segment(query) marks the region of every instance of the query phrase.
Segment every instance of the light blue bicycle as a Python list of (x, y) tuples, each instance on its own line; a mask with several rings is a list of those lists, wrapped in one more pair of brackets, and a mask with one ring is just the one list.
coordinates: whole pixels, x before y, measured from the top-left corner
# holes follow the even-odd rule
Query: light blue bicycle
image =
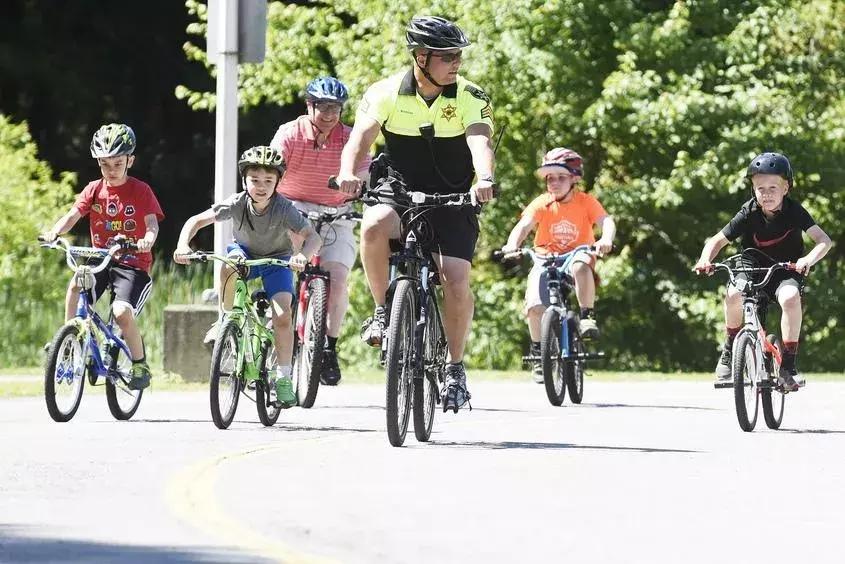
[[(67, 422), (73, 418), (79, 407), (84, 387), (86, 372), (90, 385), (96, 385), (101, 376), (104, 380), (109, 411), (117, 420), (128, 420), (135, 414), (141, 401), (142, 391), (129, 389), (131, 361), (130, 351), (124, 340), (120, 337), (112, 313), (106, 323), (96, 311), (89, 294), (95, 283), (95, 274), (105, 269), (118, 252), (136, 250), (134, 245), (124, 240), (120, 240), (107, 250), (90, 247), (73, 246), (65, 239), (59, 238), (52, 242), (42, 242), (42, 247), (60, 250), (65, 253), (68, 267), (74, 271), (75, 280), (81, 291), (76, 316), (64, 324), (56, 333), (48, 349), (44, 380), (44, 392), (48, 413), (55, 422)], [(78, 259), (101, 260), (94, 266), (79, 263)]]

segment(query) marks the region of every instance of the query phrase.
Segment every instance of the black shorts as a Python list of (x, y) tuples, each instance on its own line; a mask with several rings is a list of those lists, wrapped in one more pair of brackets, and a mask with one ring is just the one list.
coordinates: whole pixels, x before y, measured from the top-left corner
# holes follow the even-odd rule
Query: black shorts
[[(423, 233), (423, 246), (427, 251), (449, 257), (459, 258), (472, 262), (479, 234), (479, 228), (478, 215), (475, 207), (471, 206), (456, 207), (452, 206), (433, 209), (424, 213), (426, 225), (419, 230)], [(421, 213), (417, 211), (412, 212), (405, 208), (400, 206), (390, 205), (400, 215), (402, 228), (401, 242), (407, 234), (406, 227), (411, 213)]]
[(132, 307), (135, 317), (139, 315), (151, 292), (152, 286), (152, 281), (150, 276), (142, 270), (120, 264), (116, 264), (109, 267), (95, 275), (95, 285), (93, 289), (93, 297), (89, 294), (89, 298), (94, 304), (107, 290), (112, 294), (111, 302), (120, 301), (128, 303)]

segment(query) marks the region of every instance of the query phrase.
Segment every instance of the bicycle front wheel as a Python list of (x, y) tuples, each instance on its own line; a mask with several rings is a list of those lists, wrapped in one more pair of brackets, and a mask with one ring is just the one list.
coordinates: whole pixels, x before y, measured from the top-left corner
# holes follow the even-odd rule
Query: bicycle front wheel
[(210, 375), (210, 405), (212, 418), (216, 428), (225, 429), (229, 427), (234, 418), (238, 403), (241, 384), (237, 369), (238, 352), (240, 345), (240, 331), (236, 323), (231, 320), (226, 320), (218, 335), (213, 351)]
[(397, 447), (403, 445), (408, 427), (412, 390), (413, 373), (412, 360), (414, 353), (415, 306), (414, 287), (410, 280), (400, 280), (394, 293), (390, 311), (389, 324), (387, 332), (386, 363), (386, 417), (388, 437), (391, 445)]
[(111, 351), (111, 360), (110, 372), (106, 379), (106, 396), (109, 409), (113, 417), (118, 420), (128, 420), (136, 413), (141, 401), (143, 390), (131, 390), (128, 385), (130, 378), (129, 374), (132, 363), (131, 359), (119, 346), (113, 346)]
[(544, 312), (541, 322), (541, 343), (540, 347), (541, 363), (545, 388), (548, 399), (553, 406), (559, 406), (564, 402), (566, 392), (565, 381), (565, 370), (564, 363), (560, 357), (560, 344), (562, 328), (562, 321), (559, 308), (550, 307)]
[(271, 372), (276, 364), (276, 353), (275, 346), (270, 342), (266, 342), (263, 346), (262, 359), (263, 357), (263, 365), (261, 369), (261, 377), (256, 383), (256, 398), (255, 398), (259, 419), (264, 426), (271, 426), (275, 424), (281, 412), (281, 406), (272, 405), (270, 401)]
[(85, 360), (83, 352), (84, 347), (80, 337), (80, 328), (74, 323), (68, 323), (59, 329), (50, 346), (44, 376), (44, 394), (48, 413), (55, 422), (67, 422), (73, 418), (79, 407), (84, 387)]
[(756, 425), (758, 410), (758, 385), (759, 372), (757, 348), (758, 344), (752, 333), (746, 331), (740, 334), (736, 339), (733, 346), (732, 361), (732, 373), (736, 414), (741, 429), (746, 432), (752, 431)]
[(413, 378), (413, 414), (415, 437), (419, 442), (427, 442), (430, 438), (433, 427), (435, 405), (438, 395), (438, 381), (442, 376), (445, 367), (446, 351), (445, 342), (442, 335), (442, 328), (440, 318), (436, 312), (434, 298), (429, 295), (427, 308), (428, 320), (425, 327), (423, 347), (424, 353), (424, 369), (422, 378)]
[(322, 353), (325, 343), (328, 297), (326, 282), (323, 278), (313, 278), (309, 283), (309, 300), (305, 311), (304, 334), (304, 340), (299, 345), (296, 352), (296, 394), (299, 405), (304, 408), (311, 408), (315, 401), (319, 386), (322, 367)]

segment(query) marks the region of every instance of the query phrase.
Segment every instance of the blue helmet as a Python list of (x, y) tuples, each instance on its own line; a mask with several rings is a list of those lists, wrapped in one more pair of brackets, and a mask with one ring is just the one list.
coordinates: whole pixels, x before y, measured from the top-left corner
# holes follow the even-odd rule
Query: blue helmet
[(343, 104), (348, 100), (348, 91), (345, 85), (340, 81), (333, 77), (320, 77), (310, 82), (306, 88), (306, 99), (309, 101), (322, 101), (335, 102)]

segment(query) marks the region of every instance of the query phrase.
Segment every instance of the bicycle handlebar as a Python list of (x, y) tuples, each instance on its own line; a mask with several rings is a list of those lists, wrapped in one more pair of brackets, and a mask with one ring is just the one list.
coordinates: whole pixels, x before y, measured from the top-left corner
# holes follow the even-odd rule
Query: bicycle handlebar
[(572, 257), (579, 252), (585, 252), (597, 256), (602, 256), (596, 245), (581, 245), (574, 248), (566, 253), (558, 254), (551, 253), (547, 254), (538, 253), (533, 248), (521, 248), (514, 251), (506, 253), (500, 250), (496, 250), (492, 252), (492, 259), (499, 262), (520, 258), (524, 256), (529, 256), (534, 260), (547, 262)]
[(769, 282), (775, 271), (780, 270), (788, 270), (797, 271), (795, 263), (789, 262), (779, 262), (774, 264), (769, 267), (750, 267), (732, 268), (729, 264), (720, 262), (711, 264), (713, 268), (712, 272), (723, 270), (728, 273), (729, 279), (731, 285), (737, 286), (735, 273), (759, 273), (766, 272), (766, 274), (761, 282), (756, 283), (751, 281), (746, 281), (746, 285), (749, 289), (756, 290), (762, 288)]
[(137, 246), (124, 238), (115, 237), (115, 243), (110, 248), (106, 249), (92, 247), (76, 246), (72, 246), (65, 238), (59, 237), (52, 241), (45, 240), (42, 236), (38, 236), (41, 248), (59, 249), (65, 252), (67, 265), (72, 270), (76, 271), (80, 266), (75, 258), (95, 258), (102, 257), (100, 263), (90, 268), (92, 273), (98, 273), (104, 270), (110, 263), (117, 253), (124, 250), (137, 250)]
[[(366, 183), (362, 183), (361, 194), (356, 198), (367, 204), (373, 204), (380, 203), (382, 199), (390, 200), (401, 205), (413, 204), (415, 206), (431, 205), (438, 206), (453, 206), (478, 205), (473, 191), (448, 194), (437, 193), (433, 194), (417, 191), (411, 191), (400, 181), (394, 178), (394, 181), (382, 184), (377, 188), (369, 187)], [(330, 176), (328, 182), (328, 186), (335, 190), (339, 188), (335, 176)], [(498, 196), (498, 184), (493, 184), (494, 197)]]
[(283, 259), (272, 258), (246, 259), (239, 255), (231, 256), (219, 255), (212, 252), (197, 251), (192, 253), (184, 255), (184, 258), (193, 262), (208, 262), (209, 259), (222, 262), (236, 269), (239, 267), (246, 267), (268, 265), (289, 267), (291, 261)]

